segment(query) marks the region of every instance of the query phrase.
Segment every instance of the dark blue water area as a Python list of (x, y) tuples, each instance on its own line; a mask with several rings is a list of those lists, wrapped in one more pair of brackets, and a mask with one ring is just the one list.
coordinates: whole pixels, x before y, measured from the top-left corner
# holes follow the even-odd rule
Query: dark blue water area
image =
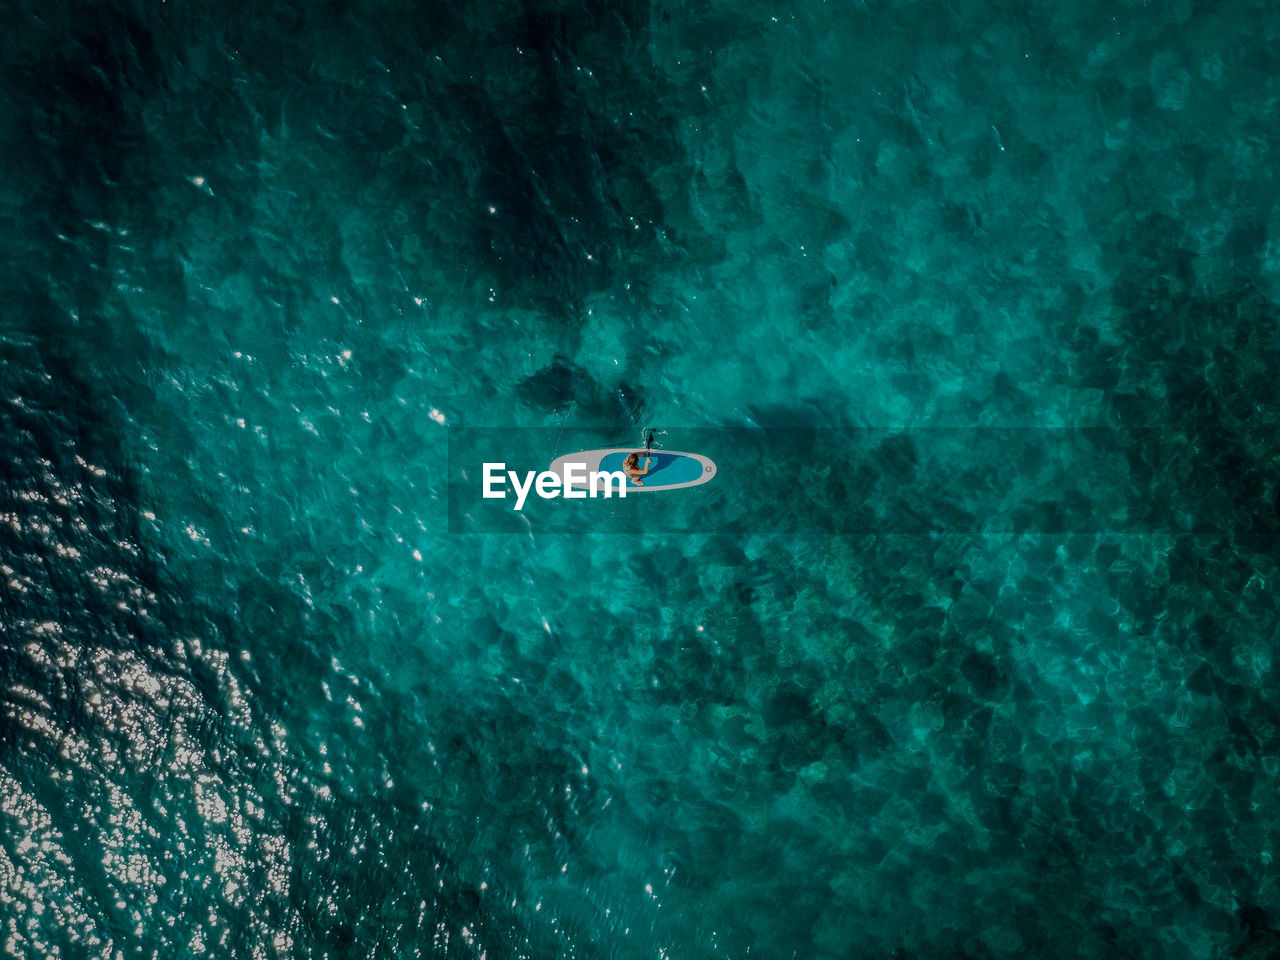
[[(1265, 958), (1280, 954), (1280, 630), (1276, 146), (1280, 14), (1263, 2), (802, 3), (142, 3), (9, 3), (0, 15), (0, 214), (6, 269), (0, 276), (0, 944), (14, 958), (1069, 958)], [(729, 437), (708, 485), (617, 501), (543, 501), (469, 534), (451, 432), (510, 439), (484, 454), (532, 470), (571, 450), (643, 445), (651, 429), (656, 450), (692, 450), (699, 435)], [(595, 525), (544, 524), (559, 509), (597, 517)]]

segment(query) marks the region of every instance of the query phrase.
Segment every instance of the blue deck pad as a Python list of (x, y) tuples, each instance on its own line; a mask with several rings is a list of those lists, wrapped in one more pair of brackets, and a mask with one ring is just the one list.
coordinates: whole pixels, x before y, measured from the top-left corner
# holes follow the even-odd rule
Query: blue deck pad
[[(674, 486), (696, 480), (702, 476), (704, 467), (701, 462), (690, 457), (658, 453), (653, 453), (648, 472), (642, 479), (644, 487), (657, 487)], [(598, 469), (602, 472), (621, 471), (623, 463), (628, 453), (619, 452), (607, 455), (602, 460)], [(627, 487), (631, 488), (637, 486), (628, 477)], [(642, 454), (639, 466), (643, 467), (645, 460)]]

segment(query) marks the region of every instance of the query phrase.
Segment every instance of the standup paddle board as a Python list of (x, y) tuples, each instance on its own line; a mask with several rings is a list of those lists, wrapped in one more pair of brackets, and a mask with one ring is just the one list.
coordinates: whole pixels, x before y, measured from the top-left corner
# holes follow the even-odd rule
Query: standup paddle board
[[(715, 476), (716, 466), (708, 457), (692, 453), (661, 450), (648, 453), (651, 459), (648, 473), (641, 477), (642, 485), (638, 485), (628, 478), (626, 482), (627, 495), (638, 492), (680, 489), (704, 484)], [(631, 452), (640, 454), (640, 467), (644, 465), (646, 453), (643, 448), (628, 447), (576, 452), (557, 457), (550, 466), (550, 471), (560, 476), (564, 483), (567, 464), (575, 464), (573, 489), (590, 489), (590, 477), (593, 472), (605, 473), (622, 470), (623, 461)]]

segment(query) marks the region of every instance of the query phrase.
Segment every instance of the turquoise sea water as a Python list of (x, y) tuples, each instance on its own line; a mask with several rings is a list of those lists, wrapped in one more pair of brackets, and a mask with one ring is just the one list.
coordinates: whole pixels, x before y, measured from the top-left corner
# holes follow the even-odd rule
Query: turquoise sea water
[[(8, 4), (0, 17), (4, 297), (0, 334), (0, 944), (18, 958), (984, 958), (1029, 957), (1262, 958), (1280, 953), (1280, 729), (1277, 591), (1277, 105), (1280, 15), (1266, 2), (957, 3), (861, 2), (202, 4)], [(732, 449), (702, 499), (655, 493), (671, 521), (646, 533), (462, 533), (450, 524), (450, 431), (520, 428), (522, 470), (579, 447), (637, 444), (650, 426), (676, 451), (694, 434), (788, 433), (773, 461), (753, 453), (769, 502), (734, 480)], [(1057, 475), (1051, 439), (1082, 429), (1104, 439), (1059, 498), (992, 534), (982, 518)], [(874, 448), (829, 443), (834, 429), (878, 431)]]

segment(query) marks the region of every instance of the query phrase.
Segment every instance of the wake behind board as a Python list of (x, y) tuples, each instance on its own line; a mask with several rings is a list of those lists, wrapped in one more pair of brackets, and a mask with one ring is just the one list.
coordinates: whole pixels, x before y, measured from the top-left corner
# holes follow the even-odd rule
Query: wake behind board
[[(651, 460), (648, 473), (640, 478), (644, 485), (638, 485), (628, 478), (626, 484), (626, 493), (680, 489), (704, 484), (715, 476), (717, 466), (708, 458), (698, 454), (664, 450), (650, 452)], [(643, 448), (628, 447), (576, 452), (557, 457), (550, 466), (550, 471), (565, 479), (567, 464), (582, 464), (583, 468), (575, 470), (573, 489), (589, 489), (590, 475), (594, 472), (621, 472), (623, 462), (630, 453), (639, 453), (641, 467), (644, 463), (645, 453)]]

